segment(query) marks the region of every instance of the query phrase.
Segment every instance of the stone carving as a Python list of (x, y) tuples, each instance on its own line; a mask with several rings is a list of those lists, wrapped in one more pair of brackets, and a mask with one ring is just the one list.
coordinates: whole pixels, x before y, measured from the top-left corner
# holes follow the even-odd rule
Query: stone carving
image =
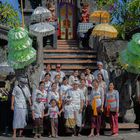
[(86, 4), (82, 4), (82, 14), (81, 21), (87, 23), (85, 22), (89, 22), (89, 4), (85, 3)]
[(48, 9), (51, 11), (52, 17), (49, 18), (49, 22), (53, 22), (57, 21), (56, 14), (56, 10), (55, 3), (51, 2), (53, 3), (49, 3), (48, 5)]
[(119, 90), (120, 96), (120, 115), (119, 115), (122, 119), (123, 122), (129, 122), (131, 123), (139, 120), (140, 116), (138, 118), (138, 106), (137, 106), (140, 96), (140, 76), (138, 75), (126, 72), (125, 70), (121, 68), (118, 62), (118, 58), (119, 52), (120, 52), (127, 46), (127, 42), (123, 41), (106, 40), (102, 40), (99, 44), (101, 45), (97, 47), (97, 52), (99, 52), (98, 56), (98, 60), (104, 61), (103, 62), (105, 67), (108, 71), (110, 76), (110, 81), (114, 83), (115, 83), (116, 88)]

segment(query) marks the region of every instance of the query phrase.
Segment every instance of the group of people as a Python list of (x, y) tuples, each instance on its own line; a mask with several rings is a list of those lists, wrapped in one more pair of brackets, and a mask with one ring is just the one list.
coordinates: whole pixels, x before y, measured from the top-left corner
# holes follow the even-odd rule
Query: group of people
[[(71, 74), (68, 78), (65, 74), (61, 69), (61, 65), (59, 64), (56, 65), (56, 71), (51, 71), (51, 65), (47, 64), (45, 68), (41, 73), (39, 85), (37, 89), (33, 90), (34, 92), (31, 94), (27, 85), (28, 82), (26, 78), (20, 78), (18, 83), (13, 90), (11, 108), (14, 112), (13, 123), (13, 138), (16, 138), (17, 129), (19, 129), (19, 136), (22, 136), (23, 130), (26, 125), (27, 125), (26, 121), (27, 111), (29, 106), (31, 110), (33, 122), (34, 122), (33, 127), (34, 138), (40, 138), (43, 131), (43, 126), (50, 124), (50, 128), (48, 133), (49, 137), (58, 137), (58, 129), (59, 125), (63, 125), (65, 129), (65, 133), (71, 133), (71, 135), (80, 136), (82, 128), (89, 124), (91, 131), (88, 137), (91, 137), (95, 135), (99, 136), (100, 134), (101, 125), (104, 121), (104, 117), (107, 116), (110, 118), (110, 124), (113, 136), (118, 136), (118, 123), (119, 101), (119, 95), (118, 91), (114, 89), (114, 84), (109, 82), (109, 78), (108, 73), (103, 67), (103, 62), (97, 62), (98, 68), (92, 75), (90, 68), (86, 68), (83, 72), (79, 74), (78, 70), (75, 70), (72, 75)], [(50, 123), (43, 124), (44, 120), (48, 116)], [(61, 124), (59, 123), (61, 119)]]

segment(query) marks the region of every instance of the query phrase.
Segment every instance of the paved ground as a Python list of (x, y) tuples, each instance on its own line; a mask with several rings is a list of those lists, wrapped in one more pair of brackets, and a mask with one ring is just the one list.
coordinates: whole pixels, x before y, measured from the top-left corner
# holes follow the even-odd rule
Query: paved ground
[[(85, 139), (90, 140), (140, 140), (140, 132), (135, 130), (133, 131), (120, 131), (120, 133), (118, 137), (114, 137), (110, 136), (109, 135), (110, 132), (106, 132), (104, 136), (95, 137), (89, 138), (87, 136), (75, 137), (59, 137), (56, 139), (61, 140), (87, 140)], [(0, 140), (9, 140), (13, 138), (9, 137), (0, 136)], [(33, 140), (33, 138), (24, 137), (22, 138), (17, 138), (17, 140)], [(55, 138), (42, 137), (41, 139), (44, 140), (49, 139), (53, 139)]]

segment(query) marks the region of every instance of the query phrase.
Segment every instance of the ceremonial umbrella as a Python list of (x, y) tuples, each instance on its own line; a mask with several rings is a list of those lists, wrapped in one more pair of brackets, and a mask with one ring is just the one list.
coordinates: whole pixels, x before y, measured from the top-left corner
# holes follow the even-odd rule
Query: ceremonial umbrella
[(109, 23), (110, 19), (110, 15), (109, 12), (100, 10), (98, 11), (94, 11), (96, 12), (91, 13), (90, 18), (90, 20), (96, 23)]
[(99, 36), (111, 38), (116, 38), (118, 34), (118, 32), (113, 26), (108, 24), (109, 23), (104, 23), (96, 25), (92, 32), (92, 35), (95, 36)]
[(36, 60), (36, 52), (32, 46), (32, 41), (29, 36), (28, 33), (28, 32), (25, 28), (19, 27), (11, 29), (8, 33), (8, 62), (10, 65), (11, 66), (15, 69), (23, 69), (28, 66), (33, 62)]
[(29, 30), (31, 34), (37, 37), (37, 41), (38, 45), (39, 49), (38, 47), (37, 63), (42, 65), (43, 61), (43, 37), (46, 36), (51, 35), (55, 33), (55, 27), (48, 23), (43, 22), (41, 23), (37, 23), (29, 26)]
[(31, 16), (31, 20), (33, 21), (40, 22), (43, 20), (49, 19), (52, 15), (51, 14), (50, 10), (46, 9), (48, 8), (40, 7), (40, 6), (36, 8), (33, 12)]

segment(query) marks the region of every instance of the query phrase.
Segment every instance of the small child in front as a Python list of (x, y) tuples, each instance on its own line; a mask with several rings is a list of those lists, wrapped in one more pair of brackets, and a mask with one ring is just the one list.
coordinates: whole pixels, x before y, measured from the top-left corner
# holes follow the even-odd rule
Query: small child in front
[(34, 138), (40, 138), (42, 133), (43, 133), (43, 122), (44, 112), (45, 106), (44, 108), (44, 103), (41, 102), (41, 100), (43, 96), (42, 94), (38, 93), (37, 94), (36, 101), (34, 103), (32, 107), (32, 117), (34, 121), (34, 127), (33, 131), (35, 134)]
[(48, 114), (44, 116), (46, 116), (49, 115), (51, 123), (51, 129), (52, 137), (56, 137), (54, 138), (58, 137), (58, 115), (60, 114), (59, 111), (59, 110), (57, 106), (57, 101), (55, 99), (51, 99), (50, 101), (50, 105), (48, 110)]

